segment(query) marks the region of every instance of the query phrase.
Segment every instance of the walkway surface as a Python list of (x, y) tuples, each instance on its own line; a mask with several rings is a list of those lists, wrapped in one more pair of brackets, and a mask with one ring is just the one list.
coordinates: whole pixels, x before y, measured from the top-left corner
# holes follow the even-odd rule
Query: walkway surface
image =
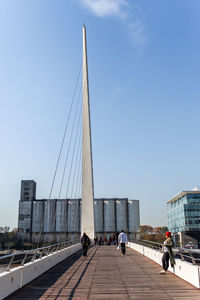
[(159, 274), (160, 266), (132, 249), (127, 249), (126, 256), (121, 256), (120, 252), (113, 246), (98, 246), (90, 249), (86, 258), (81, 256), (80, 252), (75, 254), (36, 279), (6, 299), (24, 300), (25, 299), (46, 299), (50, 300), (55, 299), (68, 299), (83, 300), (87, 299), (94, 300), (100, 300), (138, 299), (150, 299), (154, 300), (171, 299), (200, 299), (200, 290), (199, 290), (183, 280), (172, 274), (162, 275)]

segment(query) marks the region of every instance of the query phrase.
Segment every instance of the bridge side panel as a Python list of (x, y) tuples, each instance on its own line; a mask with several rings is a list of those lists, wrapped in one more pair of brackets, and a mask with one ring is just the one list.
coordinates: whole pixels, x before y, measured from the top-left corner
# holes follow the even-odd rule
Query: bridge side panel
[(39, 260), (32, 262), (28, 263), (22, 267), (17, 267), (10, 270), (9, 272), (7, 271), (0, 273), (0, 300), (3, 299), (39, 276), (50, 269), (54, 266), (81, 249), (81, 244), (77, 244), (44, 257)]
[[(177, 259), (176, 258), (176, 263), (173, 269), (170, 265), (169, 270), (169, 271), (188, 282), (194, 286), (198, 288), (200, 288), (200, 280), (199, 276), (200, 272), (200, 267), (191, 263)], [(153, 249), (151, 249), (145, 246), (130, 242), (129, 241), (128, 246), (131, 248), (137, 251), (154, 261), (160, 265), (162, 265), (162, 253)]]

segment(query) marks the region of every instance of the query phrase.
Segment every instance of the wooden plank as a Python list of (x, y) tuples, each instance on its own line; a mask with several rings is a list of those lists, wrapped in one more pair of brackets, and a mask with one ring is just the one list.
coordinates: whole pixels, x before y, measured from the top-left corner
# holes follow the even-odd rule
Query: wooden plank
[(76, 299), (107, 300), (130, 299), (145, 299), (160, 300), (171, 299), (175, 300), (188, 299), (200, 299), (200, 291), (188, 283), (171, 273), (164, 275), (159, 275), (160, 266), (132, 249), (127, 249), (126, 256), (121, 256), (120, 252), (116, 250), (115, 246), (98, 246), (90, 249), (86, 258), (81, 256), (80, 252), (75, 254), (33, 281), (6, 299), (24, 300), (25, 299)]

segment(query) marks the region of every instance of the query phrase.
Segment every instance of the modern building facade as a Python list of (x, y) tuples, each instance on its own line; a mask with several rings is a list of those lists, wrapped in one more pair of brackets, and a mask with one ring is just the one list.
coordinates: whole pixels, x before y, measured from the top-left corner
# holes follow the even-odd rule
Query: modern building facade
[(183, 191), (179, 193), (167, 201), (167, 211), (168, 225), (168, 229), (173, 233), (176, 244), (183, 247), (190, 242), (194, 244), (198, 249), (200, 246), (200, 190), (196, 188), (190, 191)]
[[(32, 180), (23, 180), (21, 183), (21, 195), (19, 203), (18, 234), (19, 238), (24, 242), (38, 243), (38, 242), (56, 242), (80, 238), (81, 230), (81, 199), (36, 199), (36, 182)], [(140, 221), (139, 204), (139, 200), (130, 200), (127, 198), (102, 198), (100, 199), (94, 199), (94, 207), (95, 231), (97, 235), (101, 234), (107, 237), (122, 229), (128, 234), (129, 239), (137, 239), (139, 235)]]

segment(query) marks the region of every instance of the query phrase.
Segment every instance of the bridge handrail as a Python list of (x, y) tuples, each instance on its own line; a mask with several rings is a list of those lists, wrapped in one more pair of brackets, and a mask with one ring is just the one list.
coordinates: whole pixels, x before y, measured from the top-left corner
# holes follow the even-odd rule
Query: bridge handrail
[[(200, 251), (198, 250), (195, 251), (195, 249), (189, 249), (181, 247), (173, 247), (173, 250), (177, 258), (181, 258), (181, 260), (191, 262), (194, 264), (196, 264), (200, 263), (200, 259), (199, 257), (195, 257), (195, 253), (197, 255), (199, 254), (200, 256)], [(162, 244), (160, 243), (147, 240), (133, 240), (129, 242), (133, 242), (153, 249), (157, 251), (162, 249)]]
[[(10, 256), (22, 254), (26, 253), (30, 253), (34, 251), (38, 251), (44, 249), (49, 249), (47, 248), (52, 247), (65, 244), (69, 242), (70, 243), (75, 242), (73, 241), (64, 241), (66, 242), (62, 242), (49, 245), (43, 247), (35, 248), (30, 250), (26, 250), (13, 253), (5, 255), (0, 257), (0, 260), (6, 258), (10, 257)], [(79, 241), (74, 241), (77, 242)]]
[(133, 240), (129, 242), (133, 242), (138, 243), (138, 244), (147, 246), (147, 247), (155, 249), (155, 250), (160, 249), (162, 248), (162, 244), (157, 242), (146, 240)]
[[(6, 271), (10, 271), (11, 268), (13, 264), (19, 264), (22, 266), (27, 262), (34, 261), (50, 254), (63, 249), (67, 248), (72, 245), (80, 243), (80, 240), (72, 240), (74, 241), (69, 241), (61, 242), (49, 245), (42, 247), (29, 250), (27, 250), (6, 255), (0, 257), (0, 263), (4, 260), (5, 260), (9, 262), (4, 264), (7, 266)], [(23, 257), (17, 260), (14, 260), (15, 257), (19, 255)]]

